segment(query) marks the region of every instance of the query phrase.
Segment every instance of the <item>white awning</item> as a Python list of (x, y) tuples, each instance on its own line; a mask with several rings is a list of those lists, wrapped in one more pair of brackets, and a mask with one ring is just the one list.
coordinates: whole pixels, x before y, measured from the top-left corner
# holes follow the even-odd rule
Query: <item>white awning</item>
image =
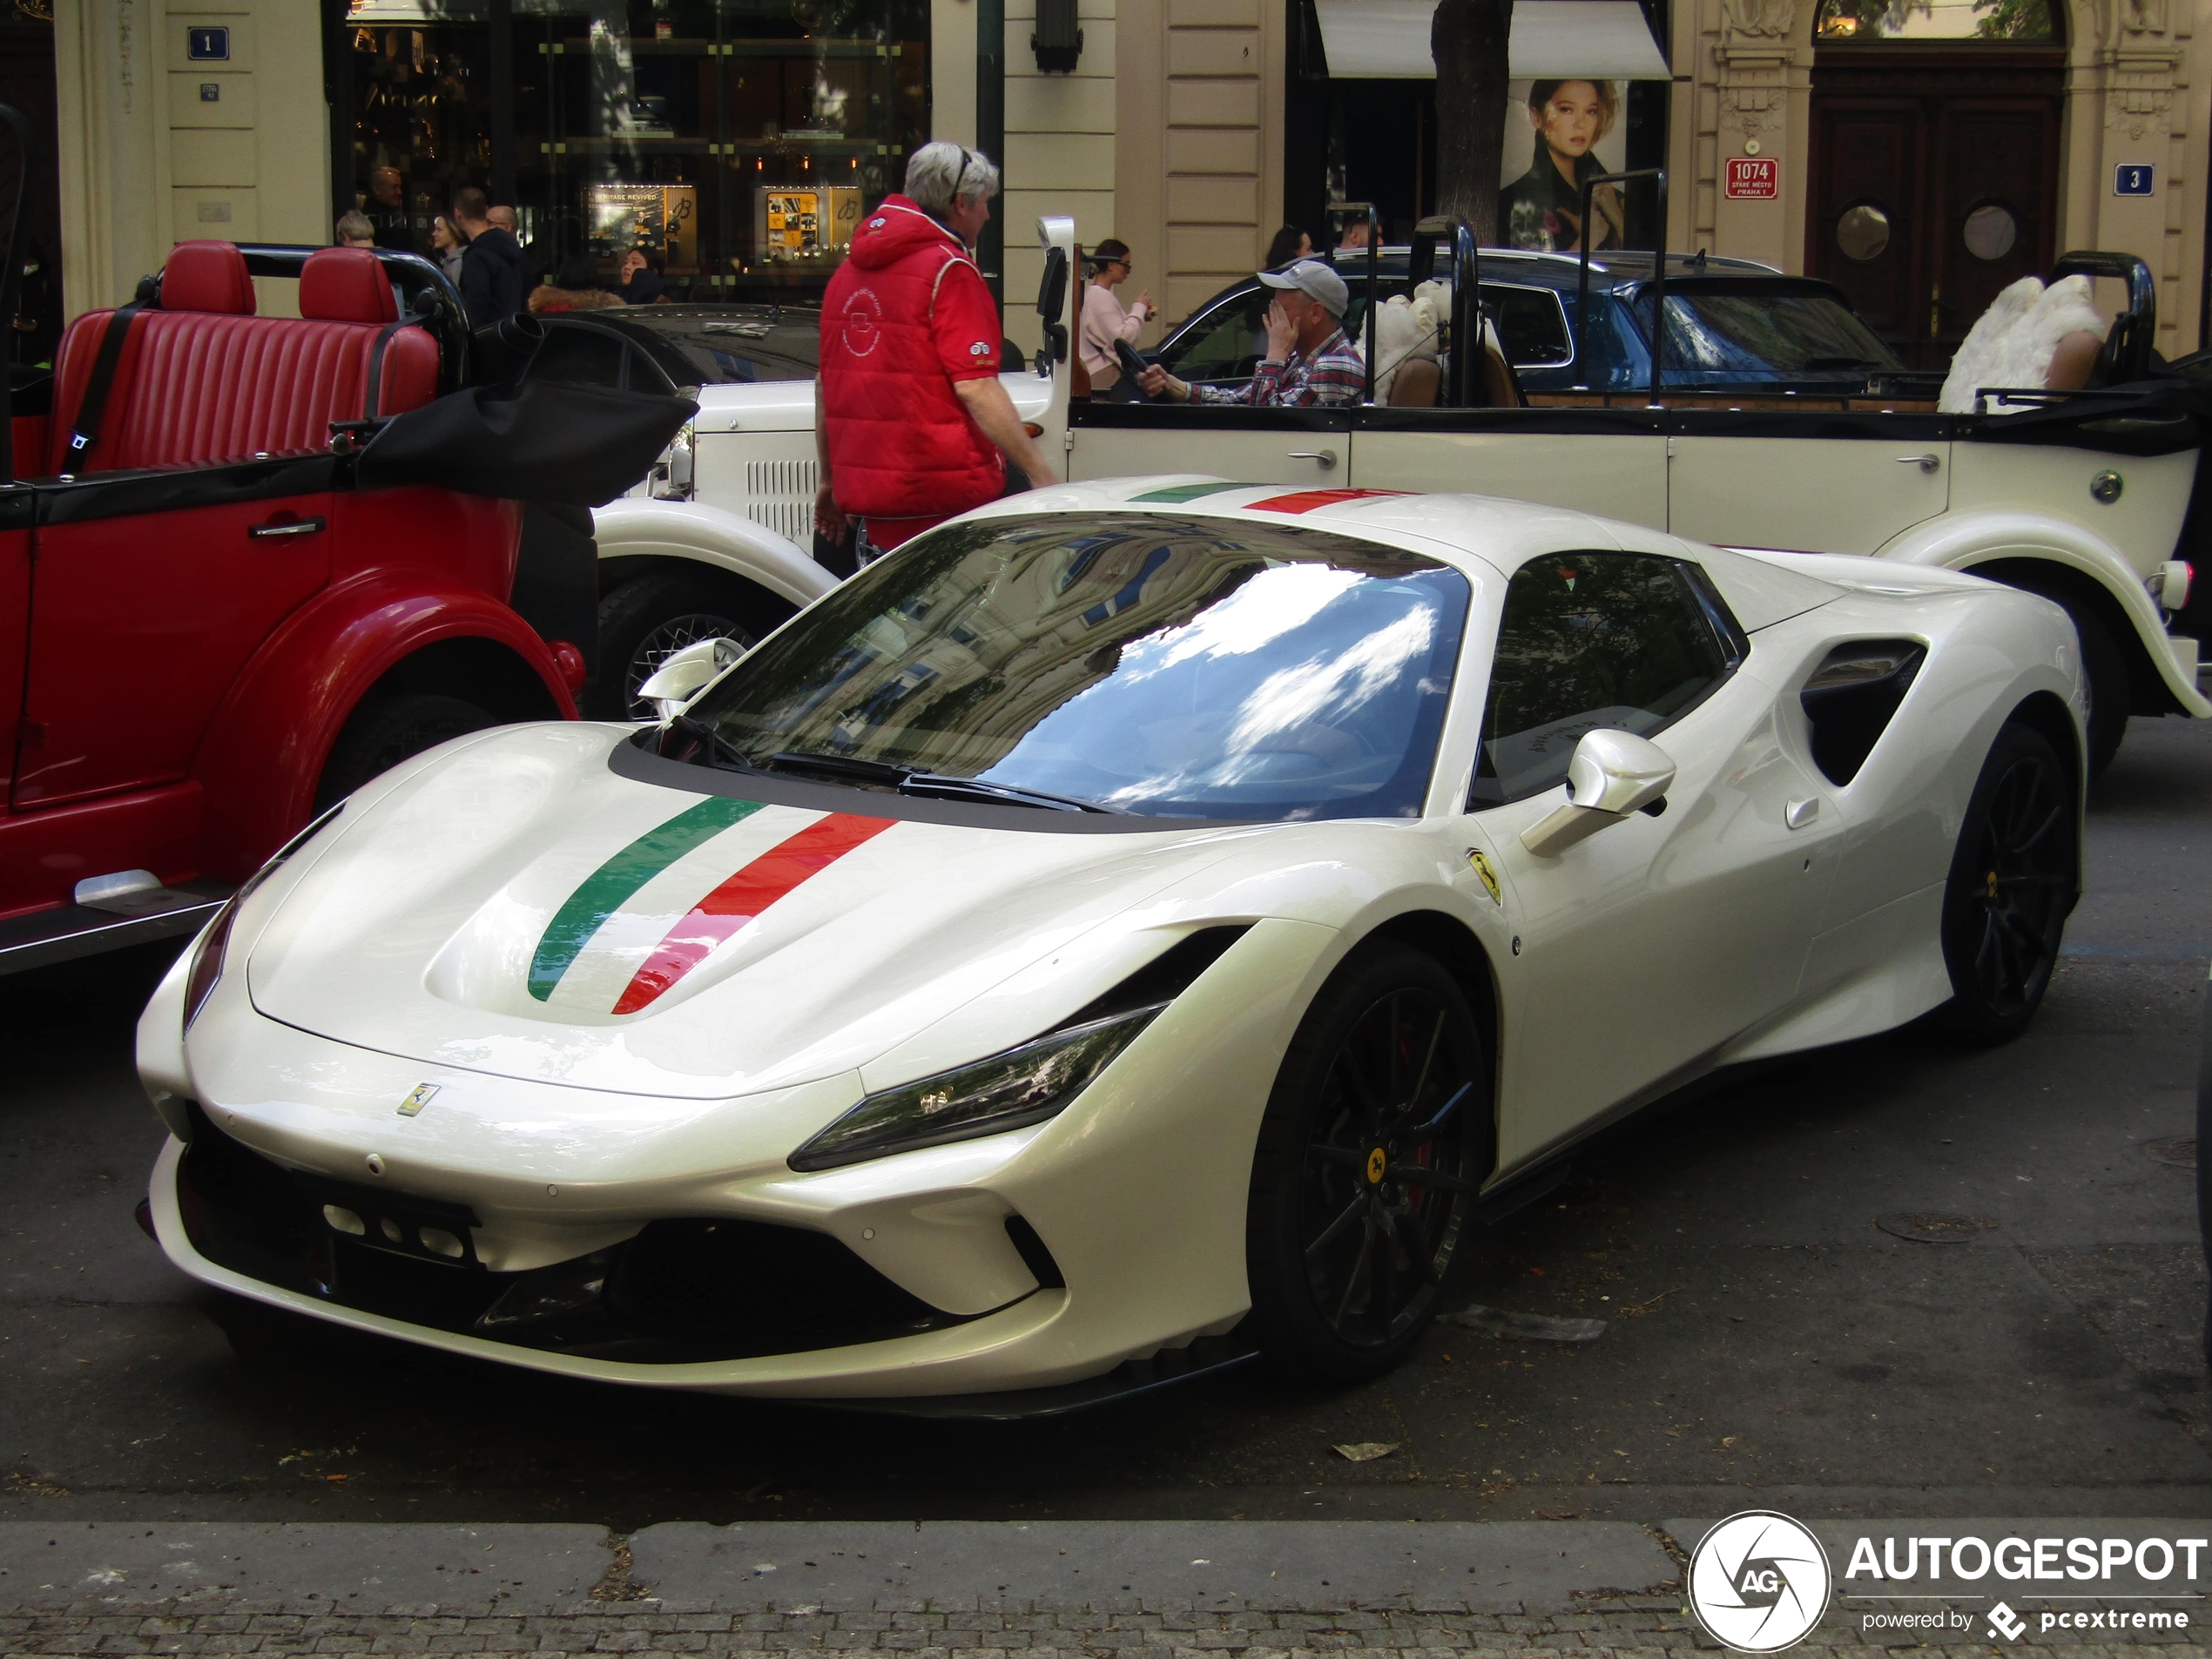
[[(1667, 80), (1671, 75), (1636, 0), (1515, 0), (1509, 47), (1509, 75), (1514, 80), (1558, 78)], [(1315, 0), (1329, 71), (1332, 78), (1432, 78), (1435, 73), (1430, 43), (1434, 0)]]

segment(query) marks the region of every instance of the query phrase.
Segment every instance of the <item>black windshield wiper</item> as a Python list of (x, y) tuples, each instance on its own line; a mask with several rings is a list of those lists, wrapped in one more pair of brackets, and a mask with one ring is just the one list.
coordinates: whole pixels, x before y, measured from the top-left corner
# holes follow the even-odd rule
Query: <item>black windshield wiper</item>
[(1844, 356), (1814, 356), (1804, 360), (1799, 367), (1799, 372), (1836, 372), (1879, 368), (1886, 366), (1877, 361)]
[(894, 787), (903, 783), (910, 774), (910, 769), (886, 762), (860, 758), (806, 752), (775, 752), (763, 758), (760, 765), (783, 771), (816, 773)]
[(1125, 810), (1076, 798), (1010, 785), (907, 768), (880, 760), (805, 752), (779, 752), (765, 757), (762, 764), (781, 770), (807, 772), (890, 787), (914, 797), (977, 799), (1047, 809), (1126, 815)]
[(698, 738), (707, 745), (709, 754), (727, 756), (727, 760), (709, 762), (725, 769), (733, 769), (751, 772), (759, 770), (743, 752), (709, 724), (696, 718), (678, 713), (665, 722), (668, 728)]
[(1130, 815), (1128, 810), (1082, 799), (986, 780), (920, 772), (909, 773), (900, 785), (900, 793), (915, 796), (974, 799), (1061, 811)]

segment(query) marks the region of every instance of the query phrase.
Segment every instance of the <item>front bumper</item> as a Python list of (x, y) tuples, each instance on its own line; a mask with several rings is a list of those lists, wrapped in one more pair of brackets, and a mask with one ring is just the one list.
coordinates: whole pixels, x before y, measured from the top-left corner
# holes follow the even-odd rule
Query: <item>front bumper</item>
[[(185, 1145), (172, 1136), (163, 1148), (153, 1172), (148, 1200), (156, 1238), (172, 1263), (201, 1283), (276, 1307), (359, 1330), (462, 1354), (582, 1379), (712, 1393), (840, 1397), (976, 1392), (1075, 1380), (1032, 1372), (1010, 1357), (1034, 1345), (1067, 1311), (1066, 1290), (1042, 1288), (995, 1312), (887, 1339), (806, 1352), (703, 1360), (644, 1360), (526, 1345), (352, 1305), (225, 1264), (203, 1253), (186, 1223), (185, 1209), (194, 1195), (185, 1176)], [(482, 1299), (489, 1303), (523, 1275), (499, 1275)]]
[[(751, 1148), (796, 1146), (858, 1095), (850, 1074), (728, 1104), (663, 1100), (457, 1070), (338, 1042), (265, 1019), (220, 982), (183, 1052), (174, 982), (158, 992), (141, 1024), (140, 1070), (172, 1127), (192, 1136), (200, 1123), (301, 1191), (277, 1197), (319, 1229), (326, 1204), (353, 1211), (348, 1231), (378, 1224), (371, 1188), (451, 1244), (470, 1234), (462, 1263), (380, 1258), (377, 1272), (332, 1278), (297, 1248), (278, 1264), (222, 1245), (195, 1217), (183, 1143), (172, 1140), (155, 1170), (150, 1203), (158, 1239), (176, 1265), (201, 1282), (275, 1306), (367, 1332), (560, 1374), (705, 1392), (861, 1400), (996, 1394), (1084, 1382), (1157, 1355), (1166, 1370), (1201, 1362), (1191, 1344), (1232, 1332), (1247, 1311), (1243, 1217), (1254, 1136), (1285, 1045), (1339, 935), (1312, 924), (1277, 921), (1258, 924), (1059, 1117), (1026, 1129), (804, 1176)], [(711, 1286), (725, 1314), (716, 1343), (631, 1320), (492, 1332), (475, 1322), (500, 1294), (532, 1275), (577, 1278), (587, 1257), (638, 1246), (656, 1228), (803, 1234), (813, 1254), (777, 1280), (785, 1257), (724, 1258)], [(790, 1304), (820, 1285), (822, 1262), (836, 1263), (837, 1313), (795, 1336), (729, 1335), (732, 1299), (769, 1287)], [(395, 1106), (427, 1077), (445, 1089), (420, 1117), (395, 1116)], [(853, 1302), (887, 1293), (869, 1318), (846, 1318)], [(363, 1258), (360, 1244), (324, 1237), (323, 1250)]]

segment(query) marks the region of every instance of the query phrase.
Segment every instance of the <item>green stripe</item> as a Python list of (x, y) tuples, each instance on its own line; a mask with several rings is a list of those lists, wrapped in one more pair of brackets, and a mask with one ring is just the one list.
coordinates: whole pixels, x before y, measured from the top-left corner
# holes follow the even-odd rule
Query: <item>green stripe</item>
[(698, 845), (762, 809), (765, 803), (717, 797), (705, 799), (629, 844), (603, 865), (576, 890), (556, 914), (536, 948), (528, 986), (534, 999), (546, 1001), (570, 965), (605, 921), (652, 878)]
[(1138, 495), (1130, 498), (1136, 502), (1184, 502), (1225, 491), (1253, 487), (1245, 483), (1217, 481), (1208, 482), (1168, 487)]

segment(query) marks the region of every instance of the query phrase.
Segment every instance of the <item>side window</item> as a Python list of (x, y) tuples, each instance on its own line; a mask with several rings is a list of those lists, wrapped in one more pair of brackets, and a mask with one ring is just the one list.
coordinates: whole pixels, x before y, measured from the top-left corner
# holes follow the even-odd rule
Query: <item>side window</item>
[(1251, 376), (1264, 349), (1265, 333), (1264, 318), (1272, 293), (1263, 287), (1225, 302), (1203, 319), (1171, 354), (1163, 354), (1162, 361), (1177, 378), (1196, 381), (1245, 381)]
[(626, 344), (612, 334), (585, 327), (566, 327), (556, 324), (548, 327), (545, 338), (531, 360), (526, 376), (530, 380), (593, 386), (608, 389), (624, 389)]
[(1655, 556), (1596, 552), (1542, 556), (1520, 567), (1509, 582), (1481, 729), (1481, 747), (1469, 805), (1472, 811), (1524, 798), (1561, 783), (1581, 734), (1602, 727), (1649, 736), (1689, 710), (1725, 679), (1742, 654), (1739, 635), (1694, 567)]
[(1557, 295), (1548, 289), (1485, 284), (1480, 291), (1484, 303), (1493, 308), (1501, 341), (1515, 369), (1561, 365), (1572, 361), (1573, 350), (1561, 304)]

